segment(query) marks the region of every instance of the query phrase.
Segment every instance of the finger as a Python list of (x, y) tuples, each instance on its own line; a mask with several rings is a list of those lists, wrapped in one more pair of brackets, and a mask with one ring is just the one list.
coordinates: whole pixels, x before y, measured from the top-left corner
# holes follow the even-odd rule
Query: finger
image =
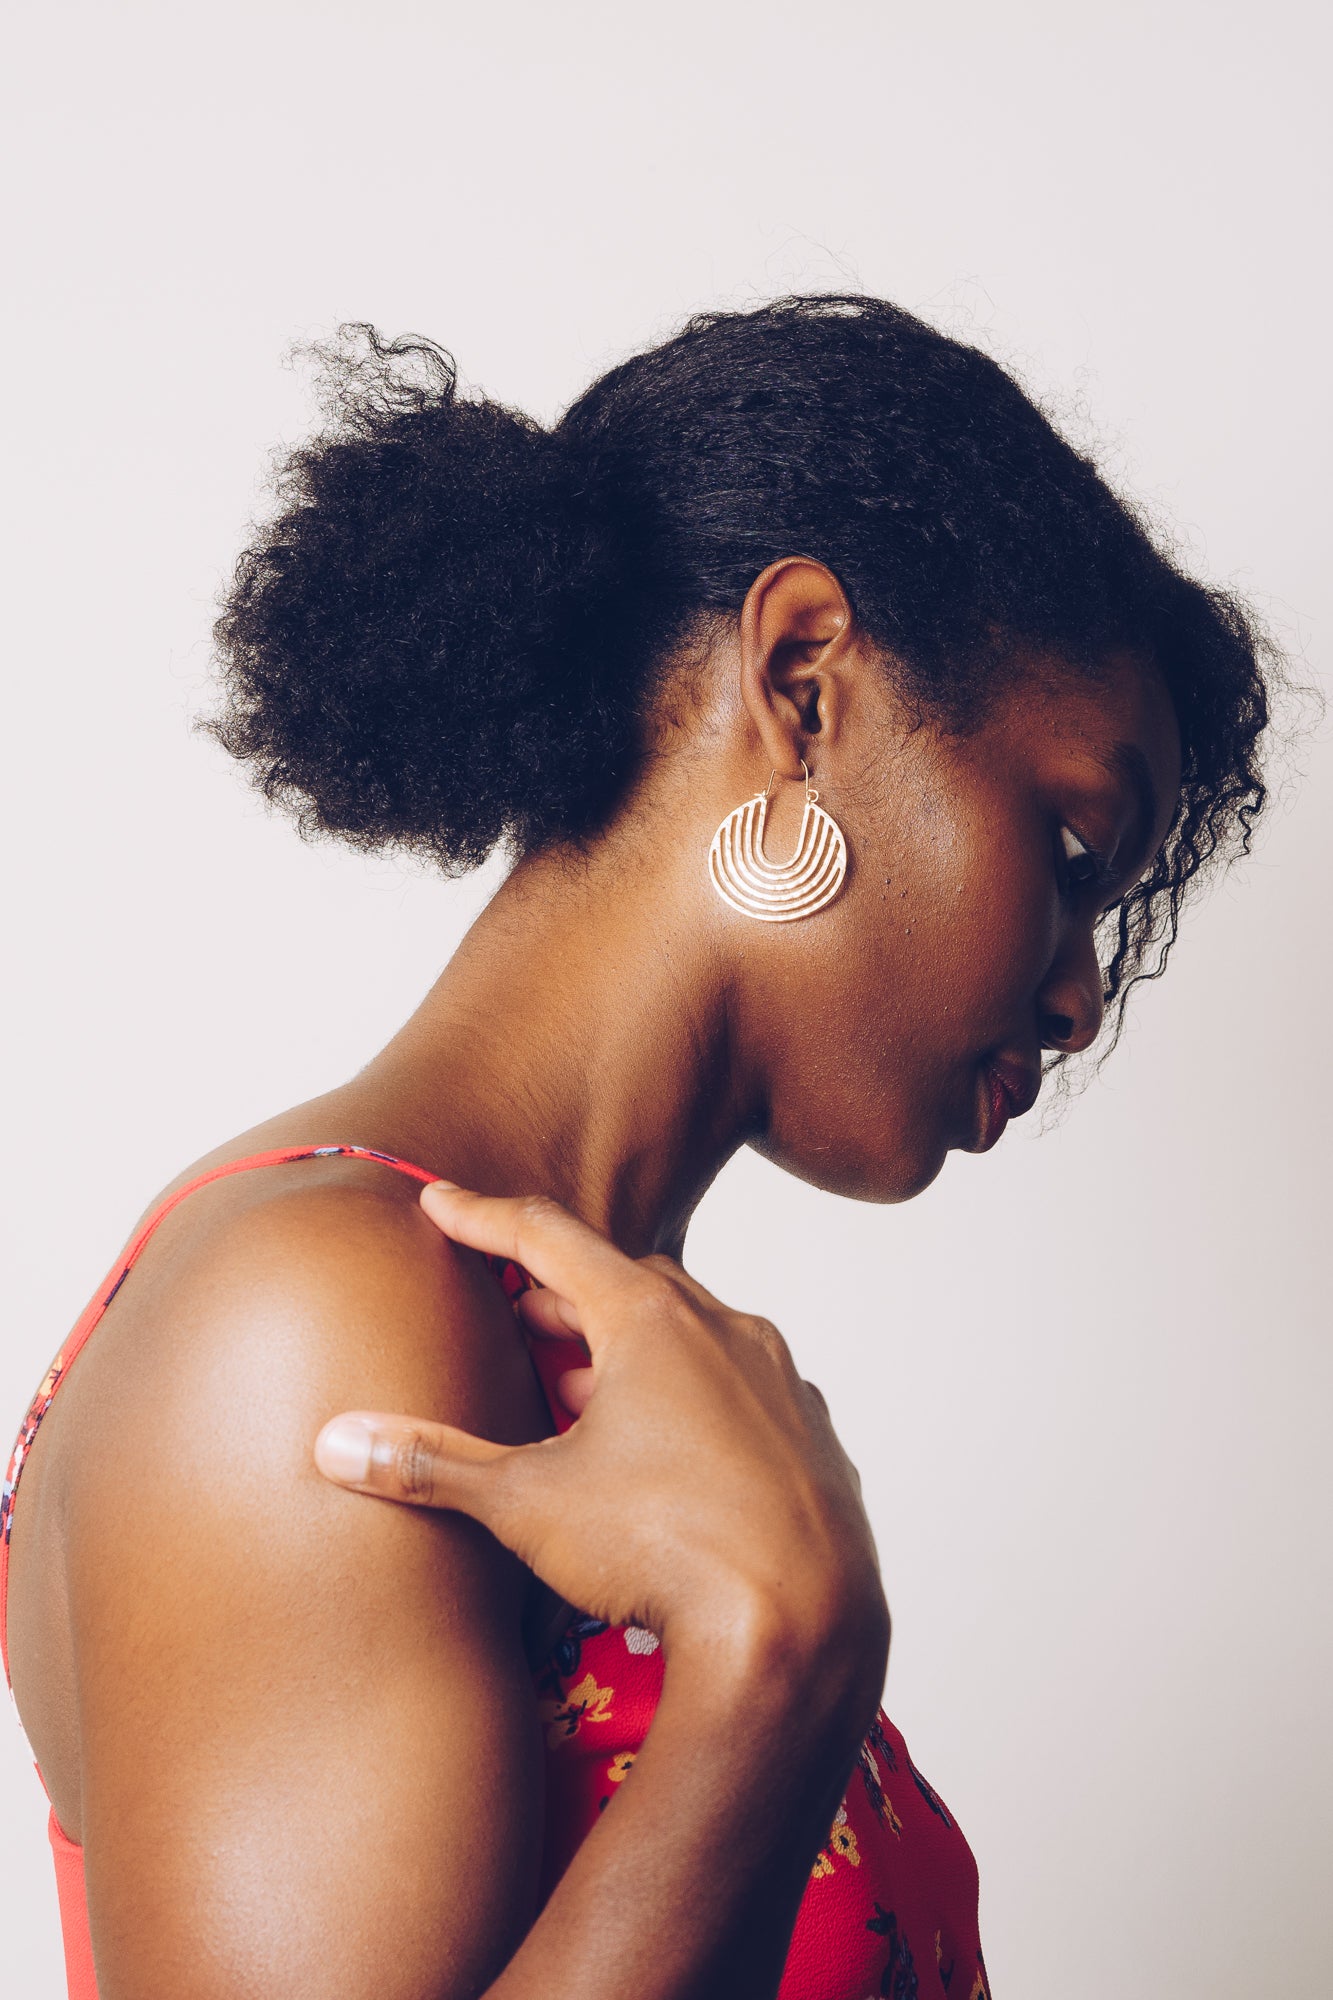
[[(481, 1195), (446, 1182), (434, 1182), (423, 1188), (420, 1200), (427, 1215), (449, 1238), (491, 1255), (516, 1260), (546, 1287), (553, 1289), (573, 1305), (588, 1337), (590, 1310), (646, 1285), (646, 1275), (608, 1240), (548, 1196), (496, 1197)], [(615, 1315), (598, 1325), (598, 1340), (615, 1331)]]
[(595, 1392), (596, 1378), (592, 1367), (586, 1366), (561, 1373), (555, 1380), (555, 1394), (566, 1410), (574, 1417), (581, 1415)]
[(706, 1311), (727, 1311), (720, 1300), (713, 1294), (675, 1258), (663, 1253), (655, 1253), (639, 1261), (640, 1268), (666, 1277)]
[(583, 1340), (582, 1323), (574, 1306), (549, 1287), (537, 1287), (520, 1293), (515, 1301), (515, 1309), (527, 1330), (543, 1337)]
[(397, 1414), (355, 1411), (342, 1413), (323, 1426), (313, 1447), (316, 1466), (329, 1481), (366, 1493), (417, 1506), (457, 1509), (491, 1526), (498, 1465), (515, 1449), (482, 1439), (453, 1427)]

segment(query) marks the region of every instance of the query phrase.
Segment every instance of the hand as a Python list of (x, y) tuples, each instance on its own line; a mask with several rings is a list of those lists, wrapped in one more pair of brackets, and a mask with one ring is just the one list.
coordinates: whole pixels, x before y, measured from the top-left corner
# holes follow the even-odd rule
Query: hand
[(658, 1633), (668, 1653), (678, 1639), (796, 1646), (800, 1658), (821, 1656), (843, 1640), (887, 1647), (888, 1625), (872, 1536), (861, 1501), (859, 1479), (835, 1436), (822, 1395), (799, 1375), (780, 1333), (764, 1320), (727, 1308), (667, 1256), (631, 1260), (590, 1227), (547, 1198), (492, 1198), (439, 1182), (423, 1189), (422, 1206), (441, 1231), (460, 1244), (517, 1260), (546, 1288), (521, 1295), (518, 1312), (532, 1333), (583, 1337), (592, 1364), (561, 1379), (561, 1397), (582, 1414), (565, 1435), (507, 1447), (425, 1419), (371, 1412), (347, 1412), (324, 1427), (315, 1446), (316, 1464), (329, 1478), (363, 1492), (416, 1505), (457, 1509), (475, 1518), (564, 1599), (613, 1624), (639, 1623)]

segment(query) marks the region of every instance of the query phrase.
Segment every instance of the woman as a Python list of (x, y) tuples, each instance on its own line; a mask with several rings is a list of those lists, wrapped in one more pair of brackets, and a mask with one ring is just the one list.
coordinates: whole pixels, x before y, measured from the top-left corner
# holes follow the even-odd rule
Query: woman
[(855, 1474), (775, 1330), (713, 1300), (678, 1264), (690, 1215), (722, 1163), (745, 1143), (822, 1188), (889, 1203), (927, 1187), (951, 1148), (984, 1151), (1037, 1099), (1043, 1064), (1088, 1050), (1135, 977), (1159, 968), (1197, 871), (1245, 842), (1264, 797), (1255, 757), (1267, 714), (1257, 636), (1237, 603), (1188, 579), (996, 365), (873, 299), (800, 298), (704, 319), (597, 381), (550, 433), (498, 405), (460, 399), (440, 350), (355, 329), (326, 358), (330, 425), (286, 467), (278, 513), (243, 558), (218, 628), (228, 694), (214, 731), (306, 828), (469, 866), (504, 840), (519, 861), (415, 1016), (352, 1081), (243, 1135), (187, 1170), (148, 1215), (49, 1374), (26, 1420), (4, 1499), (12, 1685), (49, 1793), (72, 1995), (105, 1999), (506, 1995), (986, 1996), (973, 1861), (960, 1831), (881, 1712), (888, 1618)]

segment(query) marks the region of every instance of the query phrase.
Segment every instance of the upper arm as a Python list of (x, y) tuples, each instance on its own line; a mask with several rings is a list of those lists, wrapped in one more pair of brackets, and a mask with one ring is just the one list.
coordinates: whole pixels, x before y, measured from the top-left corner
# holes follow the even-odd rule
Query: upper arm
[(498, 1287), (458, 1258), (414, 1208), (352, 1196), (263, 1211), (224, 1232), (184, 1276), (151, 1298), (134, 1338), (148, 1365), (142, 1387), (117, 1374), (98, 1421), (99, 1445), (76, 1483), (68, 1525), (82, 1764), (82, 1830), (91, 1927), (102, 2000), (277, 2000), (434, 2000), (479, 1990), (509, 1957), (533, 1917), (541, 1835), (540, 1744), (519, 1627), (525, 1573), (475, 1522), (369, 1500), (329, 1485), (314, 1470), (310, 1448), (321, 1423), (344, 1407), (406, 1408), (514, 1442), (544, 1427), (523, 1347)]

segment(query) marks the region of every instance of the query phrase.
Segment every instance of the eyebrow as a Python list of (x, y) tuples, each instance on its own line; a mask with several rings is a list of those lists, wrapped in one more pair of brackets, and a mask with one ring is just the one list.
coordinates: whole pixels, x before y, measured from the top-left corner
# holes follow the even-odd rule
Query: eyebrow
[(1099, 760), (1110, 775), (1126, 782), (1134, 794), (1135, 816), (1130, 835), (1122, 847), (1122, 857), (1117, 872), (1123, 869), (1124, 861), (1132, 857), (1137, 862), (1136, 877), (1149, 860), (1149, 844), (1160, 809), (1159, 797), (1146, 756), (1140, 746), (1134, 743), (1121, 742)]

